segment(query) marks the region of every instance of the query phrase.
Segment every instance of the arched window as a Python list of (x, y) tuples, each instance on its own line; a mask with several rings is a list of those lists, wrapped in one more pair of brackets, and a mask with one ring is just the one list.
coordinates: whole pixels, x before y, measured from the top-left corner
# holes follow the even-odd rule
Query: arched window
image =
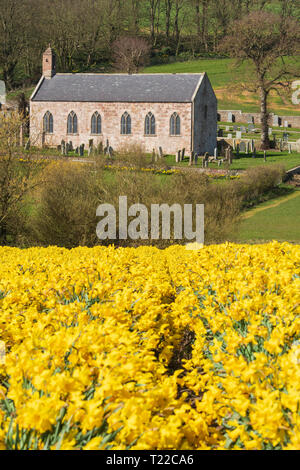
[(52, 134), (53, 132), (53, 115), (48, 111), (47, 111), (44, 116), (43, 119), (43, 130), (45, 133)]
[(91, 134), (101, 134), (102, 130), (101, 125), (101, 117), (99, 113), (97, 112), (96, 112), (92, 115), (91, 122)]
[(130, 115), (126, 112), (122, 115), (121, 122), (121, 133), (122, 135), (126, 135), (131, 134), (131, 119)]
[(150, 112), (146, 115), (145, 122), (145, 135), (155, 135), (156, 131), (155, 130), (155, 116)]
[(175, 112), (174, 112), (171, 117), (170, 120), (170, 135), (180, 135), (181, 131), (180, 129), (181, 125), (180, 123), (180, 119), (179, 115)]
[(67, 125), (67, 133), (70, 134), (77, 134), (78, 132), (78, 123), (77, 116), (72, 110), (68, 116)]

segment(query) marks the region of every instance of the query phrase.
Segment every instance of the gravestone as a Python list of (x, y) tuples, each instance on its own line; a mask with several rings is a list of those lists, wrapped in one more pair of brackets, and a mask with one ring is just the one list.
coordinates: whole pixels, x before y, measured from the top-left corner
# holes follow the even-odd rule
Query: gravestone
[(163, 151), (161, 145), (159, 148), (159, 157), (162, 158), (163, 156)]
[(181, 150), (178, 150), (176, 156), (176, 163), (179, 163), (181, 160)]
[(290, 154), (292, 153), (292, 147), (290, 143), (288, 146), (289, 155)]
[(249, 124), (248, 129), (248, 130), (250, 133), (254, 131), (255, 129), (255, 128), (254, 124)]
[(80, 154), (79, 153), (79, 147), (76, 147), (75, 152), (76, 155)]
[(61, 155), (65, 155), (65, 150), (66, 152), (65, 146), (65, 142), (63, 139), (61, 142)]
[(280, 126), (279, 122), (279, 118), (278, 115), (274, 115), (273, 118), (273, 125), (274, 127), (278, 127)]
[(236, 155), (239, 156), (240, 152), (240, 144), (237, 144), (236, 151)]
[(242, 133), (246, 133), (247, 132), (247, 128), (245, 126), (241, 126), (240, 131)]
[(198, 154), (196, 153), (194, 158), (195, 164), (196, 166), (198, 163)]
[(218, 137), (223, 137), (223, 129), (219, 129), (218, 133)]
[(234, 116), (231, 111), (230, 113), (229, 111), (228, 115), (228, 119), (227, 122), (235, 122)]
[(254, 117), (250, 115), (249, 114), (247, 121), (248, 124), (254, 124)]
[(243, 140), (241, 143), (240, 141), (239, 147), (239, 151), (243, 153), (247, 152), (246, 151), (246, 144)]
[(182, 161), (184, 161), (185, 155), (185, 148), (183, 148), (182, 151), (182, 156), (181, 157)]
[(284, 126), (283, 124), (284, 128), (288, 128), (288, 121), (284, 121)]
[(191, 154), (189, 158), (189, 166), (192, 166), (194, 162), (194, 152), (191, 152)]
[(226, 126), (226, 129), (225, 127), (226, 132), (229, 132), (230, 130), (230, 126)]
[(81, 157), (84, 156), (84, 144), (81, 144), (79, 148), (79, 154)]
[(240, 128), (236, 125), (234, 125), (233, 128), (234, 131), (238, 131), (239, 129)]
[(250, 146), (251, 152), (255, 151), (254, 150), (254, 144), (255, 146), (254, 141), (252, 138)]
[(272, 135), (273, 131), (272, 127), (271, 129), (270, 127), (268, 131), (270, 136)]
[(288, 142), (289, 138), (289, 133), (283, 133), (283, 140), (284, 142)]
[(237, 131), (236, 133), (236, 137), (237, 139), (241, 139), (242, 137), (242, 131)]
[(0, 81), (0, 108), (1, 110), (1, 105), (4, 104), (5, 106), (6, 102), (6, 91), (5, 82), (1, 80)]
[(72, 141), (69, 141), (69, 151), (73, 151), (73, 146)]
[(233, 149), (234, 151), (236, 148), (236, 141), (237, 140), (233, 139), (233, 145), (232, 143)]
[(232, 137), (233, 137), (231, 133), (229, 133), (227, 137), (229, 138), (227, 139), (232, 139)]
[(68, 155), (69, 151), (69, 143), (66, 143), (65, 146), (65, 155)]
[(247, 141), (246, 148), (246, 154), (249, 154), (250, 152), (250, 143), (251, 142)]
[(101, 141), (98, 145), (98, 152), (101, 156), (103, 153), (103, 142)]
[(216, 160), (218, 156), (218, 149), (217, 146), (214, 150), (214, 156)]

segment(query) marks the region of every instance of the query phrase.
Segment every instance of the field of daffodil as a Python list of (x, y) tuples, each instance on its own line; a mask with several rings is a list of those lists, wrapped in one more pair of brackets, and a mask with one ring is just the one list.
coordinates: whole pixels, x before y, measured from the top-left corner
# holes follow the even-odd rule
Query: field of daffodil
[(70, 250), (58, 247), (21, 249), (0, 246), (0, 340), (4, 343), (6, 354), (0, 365), (0, 449), (177, 449), (300, 449), (300, 246), (274, 242), (265, 245), (214, 245), (196, 251), (175, 245), (163, 251), (149, 247), (116, 249), (112, 247), (78, 248)]

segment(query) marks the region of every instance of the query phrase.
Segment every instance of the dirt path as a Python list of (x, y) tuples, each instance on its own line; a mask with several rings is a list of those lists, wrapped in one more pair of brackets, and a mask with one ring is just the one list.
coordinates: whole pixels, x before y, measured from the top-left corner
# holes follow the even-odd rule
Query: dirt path
[(276, 207), (283, 203), (300, 196), (300, 191), (296, 191), (296, 192), (290, 195), (283, 198), (278, 201), (263, 207), (260, 207), (253, 209), (243, 216), (243, 219), (247, 219), (253, 217), (256, 213)]

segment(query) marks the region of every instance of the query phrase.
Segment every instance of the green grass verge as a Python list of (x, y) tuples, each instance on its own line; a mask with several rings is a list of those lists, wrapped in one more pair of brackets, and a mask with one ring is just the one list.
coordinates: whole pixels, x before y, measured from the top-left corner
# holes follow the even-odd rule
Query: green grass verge
[(238, 242), (260, 242), (273, 240), (294, 242), (299, 243), (300, 241), (300, 192), (298, 189), (296, 197), (291, 198), (289, 197), (278, 200), (278, 205), (274, 206), (276, 200), (262, 204), (259, 207), (265, 208), (265, 210), (254, 212), (252, 216), (242, 221), (237, 236)]

